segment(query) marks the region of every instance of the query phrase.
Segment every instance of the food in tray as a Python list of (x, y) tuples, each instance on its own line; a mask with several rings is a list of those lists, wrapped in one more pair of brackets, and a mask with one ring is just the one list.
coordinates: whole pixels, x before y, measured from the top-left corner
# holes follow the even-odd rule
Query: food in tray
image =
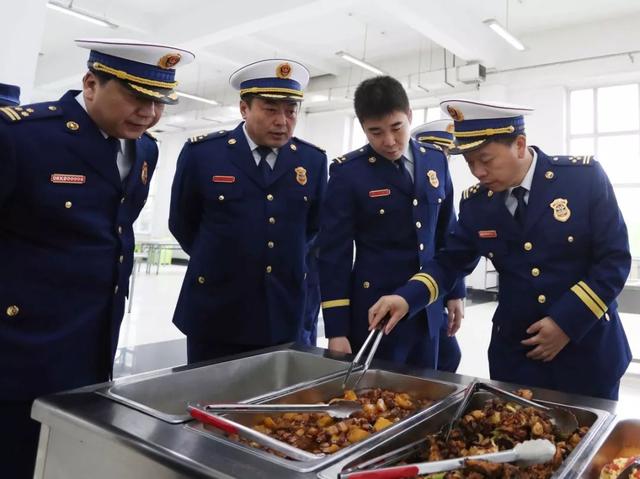
[[(635, 460), (640, 458), (640, 456), (633, 456), (629, 457), (620, 457), (616, 458), (611, 462), (605, 465), (601, 471), (600, 475), (600, 479), (616, 479), (625, 467), (633, 463)], [(629, 476), (630, 479), (640, 479), (640, 465), (636, 468), (632, 468), (631, 474)]]
[[(357, 401), (362, 405), (362, 411), (354, 413), (349, 419), (337, 420), (324, 413), (287, 413), (277, 416), (267, 416), (252, 429), (308, 452), (331, 454), (354, 443), (364, 440), (372, 434), (390, 426), (418, 410), (432, 405), (434, 401), (427, 399), (419, 399), (410, 394), (376, 388), (359, 391), (346, 390), (343, 396), (331, 400), (343, 399)], [(260, 444), (232, 435), (231, 437), (257, 448), (265, 448)]]
[[(464, 468), (445, 473), (431, 474), (421, 477), (431, 479), (459, 479), (466, 478), (473, 479), (496, 478), (531, 479), (545, 479), (550, 478), (587, 432), (589, 427), (579, 427), (567, 440), (562, 440), (556, 432), (549, 418), (543, 411), (499, 399), (489, 399), (482, 408), (470, 411), (463, 415), (445, 444), (440, 434), (427, 435), (427, 447), (414, 461), (435, 461), (507, 450), (524, 441), (532, 439), (548, 439), (556, 446), (556, 452), (552, 460), (545, 464), (523, 467), (507, 463), (497, 464), (479, 460), (467, 461)], [(528, 399), (532, 396), (530, 390), (518, 390), (517, 394)]]

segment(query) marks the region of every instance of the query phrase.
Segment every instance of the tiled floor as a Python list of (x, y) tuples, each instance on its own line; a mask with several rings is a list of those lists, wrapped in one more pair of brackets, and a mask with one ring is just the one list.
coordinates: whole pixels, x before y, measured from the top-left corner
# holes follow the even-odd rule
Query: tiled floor
[[(126, 315), (121, 330), (119, 348), (115, 371), (116, 377), (151, 370), (174, 366), (186, 363), (186, 349), (184, 336), (171, 322), (172, 316), (186, 268), (182, 266), (161, 266), (158, 276), (154, 273), (147, 275), (143, 266), (137, 275), (131, 313)], [(488, 379), (489, 373), (486, 353), (490, 339), (491, 319), (496, 306), (495, 302), (467, 305), (465, 323), (457, 336), (463, 353), (459, 373)], [(622, 380), (620, 413), (640, 417), (640, 363), (634, 363)], [(640, 314), (622, 314), (623, 321), (635, 355), (640, 358)], [(318, 346), (325, 347), (327, 343), (320, 324)]]

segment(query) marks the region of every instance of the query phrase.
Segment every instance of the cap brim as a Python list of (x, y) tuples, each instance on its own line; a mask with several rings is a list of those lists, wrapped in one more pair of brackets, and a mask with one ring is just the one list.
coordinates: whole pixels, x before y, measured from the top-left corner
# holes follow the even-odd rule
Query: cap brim
[(464, 144), (460, 144), (456, 143), (454, 147), (449, 150), (449, 154), (453, 155), (457, 155), (471, 152), (476, 150), (480, 148), (486, 144), (489, 138), (478, 140)]
[(133, 92), (137, 96), (143, 99), (150, 100), (159, 103), (173, 105), (179, 103), (179, 98), (173, 89), (164, 89), (155, 87), (151, 87), (147, 85), (142, 85), (130, 82), (122, 81), (123, 85)]
[(298, 96), (278, 94), (272, 93), (247, 93), (253, 95), (264, 98), (274, 100), (282, 100), (299, 102), (303, 102), (303, 97)]

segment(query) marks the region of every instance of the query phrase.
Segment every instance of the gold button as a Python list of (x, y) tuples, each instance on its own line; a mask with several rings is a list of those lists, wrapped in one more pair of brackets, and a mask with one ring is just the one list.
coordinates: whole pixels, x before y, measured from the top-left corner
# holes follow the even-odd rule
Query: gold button
[(52, 105), (47, 108), (51, 111), (56, 111), (57, 109), (57, 107)]
[(442, 203), (443, 199), (442, 201), (442, 198), (438, 198), (438, 203)]
[(71, 130), (73, 131), (77, 131), (79, 128), (79, 124), (73, 121), (69, 121), (66, 123), (66, 127)]
[(121, 263), (122, 264), (124, 260), (124, 256), (122, 255), (120, 255), (119, 259), (119, 263)]
[(494, 253), (493, 252), (489, 252), (487, 256), (488, 256), (489, 259), (492, 259), (494, 257)]
[(269, 221), (270, 224), (274, 224), (276, 223), (276, 219), (274, 217), (270, 217), (268, 221)]
[(273, 249), (275, 245), (276, 244), (272, 241), (269, 241), (267, 244), (268, 248)]
[(12, 317), (14, 317), (18, 315), (19, 313), (19, 307), (15, 305), (10, 305), (6, 310), (6, 312), (7, 316)]
[(219, 195), (218, 198), (219, 201), (224, 201), (225, 198), (224, 195)]
[(199, 276), (197, 279), (198, 283), (200, 284), (204, 284), (205, 282), (206, 281), (204, 276)]
[(380, 215), (384, 215), (385, 214), (385, 210), (384, 209), (380, 209), (379, 212)]
[(489, 197), (492, 197), (494, 193), (492, 190), (490, 190), (487, 192), (487, 196)]
[(231, 145), (232, 145), (236, 144), (237, 140), (233, 138), (231, 138), (228, 140), (228, 144)]
[(368, 289), (370, 287), (370, 283), (368, 281), (364, 281), (366, 282), (363, 282), (363, 288)]
[(273, 201), (274, 197), (272, 194), (268, 194), (266, 197), (268, 201)]
[(525, 251), (529, 251), (532, 250), (533, 246), (531, 242), (525, 242), (523, 246)]
[(272, 267), (271, 266), (267, 266), (266, 268), (266, 272), (269, 273), (273, 272), (272, 271)]
[(425, 153), (426, 151), (427, 150), (423, 147), (419, 147), (421, 148), (419, 149), (421, 153)]
[(305, 202), (308, 202), (308, 197), (305, 195), (303, 198)]
[(123, 196), (120, 201), (122, 205), (125, 201), (125, 197)]
[(546, 302), (546, 297), (543, 295), (539, 295), (538, 297), (538, 301), (541, 305), (542, 304)]
[(297, 150), (297, 146), (295, 144), (291, 144), (290, 147), (292, 151), (296, 151)]
[(422, 226), (422, 225), (420, 221), (418, 221), (416, 222), (416, 226), (419, 230)]
[(417, 199), (413, 199), (413, 206), (417, 206), (418, 205), (418, 201)]
[(122, 234), (123, 230), (122, 226), (118, 226), (118, 234), (122, 235), (120, 234)]
[(553, 171), (546, 171), (545, 176), (546, 179), (553, 179), (554, 177), (555, 176)]
[(114, 294), (117, 294), (119, 290), (119, 286), (117, 284), (114, 289)]
[(374, 163), (377, 161), (375, 156), (373, 156), (368, 158), (369, 163), (373, 164)]
[(574, 242), (574, 237), (572, 236), (568, 236), (567, 241), (570, 243)]
[(67, 201), (66, 203), (65, 201), (65, 207), (66, 209), (70, 209), (72, 207), (72, 203), (71, 201)]
[(419, 246), (419, 248), (422, 252), (424, 249), (424, 244), (421, 243)]
[(540, 271), (539, 268), (534, 267), (533, 269), (532, 267), (531, 274), (532, 276), (537, 277), (540, 275)]

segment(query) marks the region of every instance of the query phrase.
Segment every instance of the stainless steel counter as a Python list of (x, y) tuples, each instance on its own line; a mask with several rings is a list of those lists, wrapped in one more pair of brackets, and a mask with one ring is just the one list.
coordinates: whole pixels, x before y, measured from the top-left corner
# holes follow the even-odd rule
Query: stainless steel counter
[[(198, 434), (183, 424), (169, 422), (96, 393), (112, 386), (118, 387), (144, 379), (151, 380), (183, 374), (193, 374), (197, 368), (216, 363), (212, 362), (195, 366), (176, 368), (137, 376), (107, 384), (101, 384), (38, 399), (34, 404), (32, 416), (42, 424), (36, 471), (36, 479), (96, 479), (109, 478), (130, 479), (225, 478), (252, 479), (257, 478), (308, 479), (317, 477), (318, 471), (300, 472), (285, 468), (275, 462), (265, 461), (233, 445)], [(616, 402), (566, 394), (534, 388), (535, 397), (543, 400), (615, 412)], [(382, 361), (374, 361), (373, 367), (380, 369), (464, 385), (474, 378), (435, 371), (396, 366)], [(295, 350), (320, 357), (349, 361), (351, 357), (334, 355), (322, 349), (287, 345), (261, 351), (263, 352)], [(213, 387), (224, 388), (223, 384), (213, 382)], [(233, 358), (254, 356), (255, 352)], [(513, 385), (494, 383), (510, 389)], [(261, 392), (254, 388), (253, 397)], [(178, 397), (183, 392), (175, 390)]]

